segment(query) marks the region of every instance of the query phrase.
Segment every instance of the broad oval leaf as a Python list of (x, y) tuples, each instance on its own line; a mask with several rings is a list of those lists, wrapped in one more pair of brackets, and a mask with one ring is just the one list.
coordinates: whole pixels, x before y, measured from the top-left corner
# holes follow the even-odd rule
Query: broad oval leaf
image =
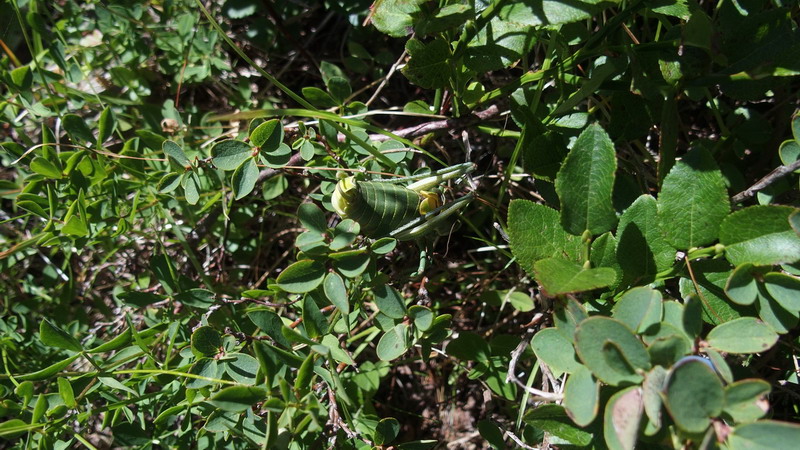
[(252, 156), (253, 150), (250, 145), (242, 141), (231, 139), (219, 142), (212, 147), (211, 151), (212, 161), (214, 165), (220, 169), (227, 171), (235, 170), (246, 160)]
[(709, 426), (711, 418), (716, 417), (721, 413), (724, 403), (724, 394), (722, 382), (710, 365), (696, 359), (688, 359), (684, 362), (680, 362), (673, 367), (666, 382), (665, 395), (665, 406), (678, 427), (690, 433), (701, 433)]
[(717, 350), (724, 352), (742, 354), (763, 352), (772, 347), (778, 341), (778, 335), (766, 324), (760, 320), (752, 317), (744, 317), (718, 325), (708, 333), (706, 340), (709, 346)]
[(765, 397), (771, 392), (771, 386), (767, 381), (759, 379), (745, 379), (725, 386), (725, 402), (724, 413), (731, 417), (738, 423), (743, 423), (752, 422), (763, 417), (769, 411), (769, 404)]
[(777, 301), (778, 303), (789, 311), (800, 311), (800, 278), (794, 277), (786, 274), (775, 272), (764, 274), (764, 286), (771, 297)]
[(527, 413), (523, 419), (526, 423), (567, 441), (574, 445), (582, 447), (588, 446), (592, 440), (593, 436), (590, 432), (582, 429), (574, 424), (567, 414), (562, 406), (553, 404), (545, 404)]
[(663, 311), (662, 304), (662, 296), (660, 292), (646, 287), (637, 287), (627, 291), (618, 301), (614, 306), (612, 317), (620, 321), (638, 333), (643, 333), (650, 327), (660, 322), (662, 318)]
[(589, 370), (583, 366), (579, 366), (568, 378), (564, 387), (564, 400), (563, 404), (567, 413), (576, 424), (583, 427), (588, 426), (594, 419), (598, 413), (599, 401), (599, 391), (600, 385), (594, 378)]
[(510, 247), (519, 264), (530, 274), (534, 275), (534, 264), (539, 260), (565, 253), (571, 260), (578, 261), (582, 248), (580, 238), (569, 234), (560, 225), (558, 212), (552, 208), (534, 203), (527, 200), (517, 199), (510, 202), (508, 213), (508, 231)]
[(642, 390), (640, 386), (633, 386), (616, 393), (609, 399), (605, 409), (604, 418), (604, 434), (605, 442), (610, 450), (633, 450), (637, 441), (641, 419), (644, 408)]
[(683, 250), (708, 244), (714, 242), (719, 234), (720, 224), (730, 211), (730, 204), (723, 176), (710, 153), (705, 149), (698, 147), (687, 153), (670, 171), (664, 180), (658, 202), (658, 215), (667, 241), (676, 248)]
[(232, 182), (235, 199), (240, 199), (246, 196), (252, 192), (254, 188), (259, 175), (259, 170), (254, 158), (250, 158), (236, 169), (233, 175)]
[(393, 319), (401, 319), (405, 317), (406, 313), (406, 308), (404, 300), (400, 293), (395, 289), (387, 285), (381, 285), (373, 288), (373, 291), (375, 302), (380, 312)]
[(646, 370), (650, 368), (649, 356), (643, 344), (625, 325), (618, 321), (610, 318), (599, 316), (594, 316), (585, 320), (578, 325), (575, 334), (575, 346), (578, 356), (596, 377), (608, 384), (616, 386), (622, 383), (639, 383), (643, 378), (635, 369), (641, 369)]
[(277, 278), (277, 285), (283, 290), (290, 293), (306, 293), (318, 287), (322, 282), (325, 276), (325, 268), (323, 264), (315, 260), (305, 259), (294, 263), (287, 267)]
[(788, 219), (797, 209), (785, 206), (762, 205), (749, 207), (735, 212), (722, 221), (720, 232), (720, 241), (725, 247), (725, 257), (735, 265), (750, 263), (756, 265), (769, 265), (791, 263), (800, 260), (800, 237), (794, 232)]
[(593, 124), (581, 133), (574, 144), (557, 175), (555, 185), (562, 206), (561, 213), (561, 223), (569, 233), (580, 237), (587, 230), (593, 235), (598, 235), (610, 230), (617, 224), (617, 218), (612, 201), (612, 191), (614, 183), (616, 167), (616, 156), (613, 143), (600, 125)]
[(399, 323), (385, 333), (379, 341), (376, 349), (376, 353), (381, 360), (390, 361), (399, 357), (408, 350), (408, 345), (407, 326), (403, 323)]
[(223, 363), (226, 372), (231, 378), (239, 383), (246, 385), (254, 385), (256, 382), (257, 374), (260, 367), (258, 360), (252, 356), (244, 353), (232, 353), (227, 355)]
[(556, 377), (562, 373), (573, 373), (583, 367), (578, 360), (572, 342), (559, 330), (555, 328), (546, 328), (537, 332), (534, 336), (531, 342), (531, 347), (538, 358), (550, 367)]
[(618, 241), (616, 251), (617, 262), (622, 270), (623, 274), (623, 286), (647, 284), (655, 280), (656, 274), (669, 268), (674, 264), (676, 251), (665, 239), (663, 234), (662, 225), (658, 218), (658, 209), (656, 200), (651, 195), (642, 195), (624, 212), (620, 219), (617, 234)]
[(349, 300), (343, 279), (340, 275), (334, 272), (330, 272), (325, 277), (323, 287), (325, 295), (331, 302), (335, 306), (340, 310), (345, 318), (350, 312), (350, 307)]
[(726, 442), (728, 450), (751, 450), (774, 449), (789, 449), (794, 448), (800, 440), (800, 424), (768, 420), (765, 420), (735, 427), (732, 434), (729, 435)]
[(162, 149), (168, 157), (173, 159), (177, 164), (184, 168), (191, 167), (191, 163), (181, 147), (176, 143), (170, 140), (165, 140), (162, 144)]
[(209, 326), (203, 326), (198, 328), (192, 333), (191, 340), (191, 349), (194, 354), (200, 356), (213, 356), (220, 352), (220, 348), (222, 347), (222, 335), (216, 330)]
[(250, 141), (253, 146), (261, 148), (261, 150), (267, 152), (275, 150), (279, 147), (283, 140), (283, 128), (279, 119), (272, 119), (258, 125), (250, 134)]
[(609, 267), (591, 268), (587, 269), (578, 264), (559, 257), (541, 259), (534, 264), (535, 278), (545, 292), (551, 296), (588, 291), (609, 286), (615, 282), (617, 275), (615, 270)]
[(754, 265), (747, 263), (736, 267), (726, 282), (725, 289), (726, 295), (734, 302), (741, 305), (749, 305), (756, 301), (758, 293), (758, 288), (756, 280), (754, 276)]

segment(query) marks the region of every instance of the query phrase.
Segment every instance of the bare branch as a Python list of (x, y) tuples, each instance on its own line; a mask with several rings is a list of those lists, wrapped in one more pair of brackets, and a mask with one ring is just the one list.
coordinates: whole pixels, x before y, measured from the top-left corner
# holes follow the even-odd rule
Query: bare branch
[(778, 167), (747, 189), (735, 195), (732, 199), (732, 203), (740, 203), (754, 196), (759, 191), (765, 188), (779, 179), (800, 168), (800, 159), (791, 164)]

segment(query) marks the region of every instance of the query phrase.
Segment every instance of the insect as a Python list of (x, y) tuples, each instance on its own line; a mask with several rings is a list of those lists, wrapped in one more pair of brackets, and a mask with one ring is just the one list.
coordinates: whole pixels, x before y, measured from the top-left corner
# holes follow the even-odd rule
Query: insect
[[(442, 204), (441, 196), (433, 190), (446, 181), (459, 178), (473, 171), (475, 166), (471, 163), (465, 163), (445, 168), (422, 177), (416, 176), (387, 180), (359, 181), (354, 177), (348, 177), (339, 181), (332, 196), (332, 204), (337, 213), (343, 218), (349, 218), (360, 224), (362, 234), (372, 238), (391, 237), (401, 240), (411, 240), (420, 238), (428, 232), (435, 229), (441, 222), (467, 204), (475, 196), (471, 193), (463, 196), (448, 204)], [(399, 183), (416, 180), (406, 186)]]

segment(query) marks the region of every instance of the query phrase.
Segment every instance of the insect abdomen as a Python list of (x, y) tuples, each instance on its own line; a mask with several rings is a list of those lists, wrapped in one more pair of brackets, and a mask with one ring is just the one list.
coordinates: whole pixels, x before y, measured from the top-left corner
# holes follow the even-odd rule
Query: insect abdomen
[(419, 216), (418, 208), (420, 200), (419, 194), (407, 188), (388, 183), (372, 182), (357, 182), (358, 196), (348, 210), (348, 216), (360, 224), (362, 233), (368, 236), (377, 238), (387, 236), (391, 232), (408, 221)]

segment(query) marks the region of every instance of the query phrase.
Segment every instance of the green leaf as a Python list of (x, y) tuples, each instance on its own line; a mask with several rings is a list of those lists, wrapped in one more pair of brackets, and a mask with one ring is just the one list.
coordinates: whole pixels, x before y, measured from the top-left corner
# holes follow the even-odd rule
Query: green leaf
[(766, 290), (764, 284), (759, 287), (759, 293), (756, 304), (758, 312), (758, 316), (768, 325), (779, 334), (786, 334), (796, 326), (800, 320), (800, 316), (799, 311), (786, 309), (771, 296)]
[(373, 289), (374, 298), (380, 312), (389, 317), (395, 319), (401, 319), (405, 317), (406, 313), (406, 308), (404, 300), (400, 293), (395, 289), (387, 285), (379, 285)]
[(215, 356), (220, 352), (223, 344), (221, 334), (213, 328), (209, 326), (203, 326), (198, 328), (192, 333), (191, 340), (191, 348), (193, 353), (199, 357), (206, 356)]
[(276, 198), (285, 192), (288, 186), (288, 182), (285, 176), (281, 175), (277, 175), (264, 180), (263, 187), (262, 191), (264, 200), (271, 200)]
[(350, 219), (345, 219), (334, 227), (334, 235), (329, 246), (330, 249), (334, 251), (339, 251), (351, 245), (359, 235), (360, 231), (360, 225), (356, 222)]
[(83, 349), (78, 340), (59, 327), (54, 324), (47, 319), (43, 319), (40, 325), (40, 339), (42, 343), (49, 346), (77, 352), (81, 352)]
[[(222, 374), (217, 360), (213, 358), (204, 357), (197, 360), (189, 369), (188, 373), (212, 379), (217, 379)], [(186, 382), (186, 387), (192, 389), (198, 389), (215, 384), (211, 380), (195, 378), (188, 378)]]
[(534, 265), (535, 277), (543, 290), (550, 296), (588, 291), (609, 286), (616, 281), (616, 273), (613, 269), (606, 267), (586, 269), (580, 265), (558, 257), (539, 260)]
[(434, 318), (434, 313), (427, 307), (419, 305), (414, 305), (409, 308), (408, 315), (411, 319), (416, 329), (423, 332), (429, 330), (433, 324)]
[(397, 240), (393, 238), (386, 237), (377, 240), (371, 244), (370, 248), (372, 252), (378, 255), (383, 255), (389, 253), (396, 248), (397, 244)]
[(342, 277), (338, 274), (334, 272), (330, 272), (325, 277), (323, 284), (323, 289), (326, 296), (334, 306), (342, 312), (345, 321), (350, 312), (349, 298)]
[(88, 143), (95, 144), (95, 139), (90, 129), (83, 118), (74, 114), (66, 114), (62, 120), (62, 126), (72, 140), (79, 145)]
[(638, 333), (643, 333), (649, 328), (659, 323), (662, 319), (662, 296), (660, 292), (646, 287), (637, 287), (627, 291), (618, 301), (614, 306), (612, 317), (623, 323), (633, 330)]
[(326, 233), (328, 229), (325, 217), (321, 209), (312, 203), (304, 203), (299, 206), (297, 214), (299, 220), (302, 226), (312, 232), (322, 235)]
[(70, 408), (73, 408), (77, 406), (75, 399), (74, 392), (72, 386), (68, 380), (64, 378), (60, 377), (57, 380), (59, 394), (63, 401), (66, 406)]
[(223, 389), (211, 397), (209, 401), (211, 404), (224, 411), (233, 412), (241, 412), (246, 410), (256, 403), (265, 400), (267, 396), (267, 392), (263, 388), (240, 386), (232, 386)]
[(633, 386), (613, 394), (606, 405), (604, 416), (604, 434), (605, 442), (610, 450), (633, 450), (637, 441), (644, 404), (643, 403), (642, 389), (638, 386)]
[(437, 39), (426, 44), (413, 38), (406, 42), (406, 49), (411, 57), (406, 65), (401, 71), (411, 82), (423, 88), (434, 89), (447, 87), (452, 70), (449, 60), (451, 52), (448, 42), (442, 39)]
[(45, 368), (35, 372), (16, 377), (19, 380), (39, 381), (47, 379), (58, 373), (67, 367), (80, 357), (80, 353), (55, 363)]
[(643, 377), (634, 369), (641, 369), (646, 370), (650, 368), (649, 356), (643, 344), (625, 325), (618, 321), (610, 318), (599, 316), (595, 316), (582, 321), (578, 326), (575, 333), (575, 348), (580, 359), (595, 376), (606, 383), (614, 386), (624, 383), (639, 383)]
[(61, 232), (67, 235), (79, 237), (85, 237), (89, 235), (89, 230), (85, 222), (81, 217), (73, 215), (67, 220), (66, 224), (62, 227)]
[(568, 378), (564, 387), (564, 400), (563, 405), (570, 418), (578, 425), (582, 427), (588, 426), (594, 419), (598, 413), (599, 403), (599, 383), (595, 380), (590, 371), (583, 366), (578, 366), (578, 369), (573, 372)]
[(398, 420), (390, 416), (389, 418), (381, 419), (376, 426), (374, 436), (374, 443), (379, 446), (382, 446), (390, 443), (394, 441), (398, 435), (400, 430), (400, 424)]
[(205, 310), (209, 309), (215, 302), (216, 294), (212, 291), (196, 288), (194, 289), (190, 289), (174, 296), (174, 300), (178, 301), (185, 305)]
[(710, 425), (710, 418), (716, 417), (721, 413), (724, 402), (724, 394), (721, 380), (709, 365), (693, 357), (689, 357), (673, 367), (669, 374), (665, 391), (665, 406), (678, 427), (690, 433), (701, 433)]
[(186, 172), (182, 179), (186, 201), (191, 205), (195, 205), (199, 200), (199, 185), (197, 175), (193, 172)]
[(566, 337), (564, 333), (555, 328), (546, 328), (537, 332), (534, 336), (531, 342), (531, 347), (538, 358), (548, 365), (557, 377), (564, 373), (573, 373), (583, 367), (578, 360), (571, 340)]
[(131, 291), (129, 292), (124, 292), (117, 295), (118, 298), (128, 305), (142, 308), (154, 303), (159, 302), (167, 297), (149, 292)]
[(257, 374), (260, 366), (256, 358), (244, 353), (228, 353), (223, 362), (226, 373), (236, 382), (246, 385), (254, 385), (256, 382)]
[(297, 393), (297, 397), (302, 399), (310, 390), (310, 386), (314, 373), (314, 367), (317, 355), (313, 353), (310, 353), (303, 362), (298, 370), (294, 385), (294, 389)]
[(725, 386), (725, 404), (723, 412), (732, 418), (735, 422), (740, 423), (754, 422), (762, 417), (768, 412), (769, 404), (766, 399), (771, 390), (770, 384), (764, 380), (758, 379), (745, 379)]
[(581, 446), (587, 446), (592, 440), (592, 434), (577, 427), (571, 420), (562, 406), (553, 404), (546, 404), (535, 409), (526, 414), (523, 420), (528, 424), (560, 438), (574, 445)]
[(162, 144), (162, 149), (167, 156), (171, 158), (179, 165), (184, 168), (191, 167), (191, 163), (182, 148), (176, 143), (170, 140), (165, 140)]
[(283, 323), (279, 316), (274, 312), (266, 310), (255, 310), (247, 313), (248, 318), (259, 328), (269, 336), (277, 343), (285, 347), (290, 348), (291, 344), (283, 335), (281, 331)]
[(332, 96), (337, 102), (339, 104), (343, 104), (346, 99), (352, 94), (352, 89), (349, 83), (344, 77), (335, 76), (327, 79), (325, 83)]
[(502, 449), (506, 448), (504, 437), (504, 432), (499, 427), (489, 420), (479, 420), (477, 426), (478, 430), (482, 438), (486, 440), (494, 449)]
[(582, 132), (575, 142), (557, 175), (555, 186), (562, 206), (561, 213), (561, 223), (569, 233), (579, 236), (587, 230), (595, 236), (610, 230), (616, 225), (617, 220), (612, 201), (612, 191), (614, 183), (616, 167), (616, 157), (613, 143), (601, 126), (594, 124)]
[(737, 266), (746, 263), (757, 265), (769, 265), (791, 263), (800, 260), (800, 238), (792, 229), (789, 220), (790, 215), (797, 210), (787, 206), (762, 205), (750, 207), (734, 212), (723, 221), (720, 230), (720, 241), (725, 247), (726, 258)]
[(28, 424), (20, 419), (11, 419), (0, 423), (0, 437), (3, 437), (7, 439), (13, 439), (20, 436), (29, 430), (38, 428), (42, 425), (36, 424)]
[(668, 373), (662, 366), (654, 366), (645, 376), (644, 382), (642, 384), (642, 397), (644, 409), (650, 423), (656, 430), (660, 429), (662, 421), (661, 415), (662, 407), (662, 394)]
[(756, 273), (752, 264), (747, 263), (739, 266), (732, 272), (725, 285), (725, 293), (734, 302), (741, 305), (749, 305), (756, 301), (758, 293), (758, 288), (754, 273)]
[(360, 276), (367, 268), (370, 262), (370, 255), (360, 250), (355, 250), (351, 251), (346, 251), (328, 255), (334, 262), (334, 267), (346, 278), (354, 278)]
[(170, 172), (163, 176), (159, 181), (157, 187), (158, 192), (164, 194), (170, 193), (176, 189), (181, 183), (182, 173), (174, 172)]
[(332, 98), (329, 93), (317, 87), (307, 86), (308, 87), (303, 87), (301, 91), (303, 96), (315, 107), (323, 109), (338, 106), (338, 102)]
[(531, 49), (536, 42), (536, 29), (519, 22), (516, 12), (521, 9), (510, 3), (507, 8), (503, 8), (500, 13), (494, 16), (475, 36), (468, 44), (465, 54), (464, 63), (468, 68), (480, 73), (489, 72), (507, 67), (519, 60)]
[(743, 317), (738, 319), (727, 322), (717, 326), (708, 333), (706, 340), (709, 346), (722, 352), (741, 354), (756, 353), (765, 351), (772, 347), (778, 340), (778, 336), (767, 324), (753, 317)]
[(582, 246), (580, 238), (567, 233), (560, 225), (558, 212), (546, 206), (537, 204), (527, 200), (516, 199), (510, 202), (508, 214), (508, 231), (510, 247), (519, 264), (530, 274), (534, 274), (534, 265), (537, 261), (564, 253), (572, 260), (578, 261), (582, 250)]
[(720, 224), (730, 211), (730, 204), (724, 179), (713, 158), (707, 150), (699, 147), (688, 152), (670, 171), (664, 180), (658, 202), (658, 215), (667, 241), (676, 248), (683, 250), (708, 244), (716, 240), (720, 229)]
[(250, 158), (236, 169), (232, 177), (233, 190), (235, 194), (235, 199), (240, 199), (246, 196), (252, 192), (254, 188), (259, 175), (259, 170), (254, 158)]
[(277, 285), (283, 290), (290, 293), (306, 293), (318, 287), (322, 282), (326, 273), (324, 265), (315, 260), (305, 259), (296, 262), (287, 267), (277, 278)]
[(30, 169), (34, 172), (44, 176), (48, 178), (55, 179), (59, 179), (63, 178), (63, 173), (62, 175), (61, 170), (48, 160), (42, 157), (38, 156), (32, 160), (30, 164)]
[(446, 348), (448, 353), (454, 357), (464, 361), (476, 361), (484, 363), (488, 363), (491, 352), (490, 346), (484, 338), (472, 332), (461, 332), (458, 337), (450, 342)]
[(409, 344), (407, 334), (407, 326), (403, 323), (399, 323), (385, 333), (380, 339), (376, 348), (376, 353), (381, 360), (390, 361), (399, 357), (407, 351)]
[(767, 420), (752, 423), (740, 426), (734, 428), (733, 433), (729, 435), (726, 444), (727, 450), (751, 450), (774, 449), (792, 449), (800, 440), (800, 424)]
[(307, 293), (303, 301), (303, 307), (302, 314), (304, 327), (306, 332), (311, 339), (315, 339), (322, 335), (326, 334), (328, 330), (328, 323), (326, 318), (322, 313), (314, 297), (319, 294), (315, 293)]
[(279, 119), (273, 119), (262, 123), (250, 133), (250, 142), (253, 146), (258, 147), (263, 151), (268, 152), (276, 150), (283, 141), (283, 127)]
[(616, 252), (617, 261), (623, 273), (622, 286), (644, 285), (654, 281), (658, 273), (669, 268), (674, 264), (676, 252), (664, 238), (664, 231), (658, 217), (658, 209), (656, 200), (651, 195), (642, 195), (626, 210), (620, 218), (617, 234), (618, 242)]
[(413, 15), (420, 13), (420, 6), (425, 0), (381, 0), (374, 3), (372, 11), (372, 24), (380, 31), (393, 37), (403, 37), (410, 33), (410, 28), (414, 22)]
[(785, 274), (776, 272), (766, 273), (763, 278), (764, 282), (764, 286), (769, 295), (774, 299), (782, 306), (789, 311), (800, 311), (800, 278), (795, 277)]
[(235, 170), (245, 161), (253, 156), (253, 150), (250, 145), (242, 141), (230, 139), (219, 142), (212, 147), (211, 151), (212, 161), (214, 165), (220, 169), (227, 171)]
[(98, 136), (97, 140), (98, 144), (102, 144), (104, 142), (114, 133), (117, 123), (115, 116), (109, 105), (101, 112), (98, 124)]
[(735, 304), (728, 299), (724, 292), (725, 285), (732, 272), (730, 265), (723, 259), (714, 259), (712, 260), (700, 260), (691, 263), (693, 272), (697, 285), (695, 285), (690, 274), (686, 272), (679, 281), (680, 294), (684, 298), (698, 295), (695, 290), (699, 290), (700, 299), (699, 303), (702, 309), (702, 321), (715, 325), (749, 315), (756, 315), (754, 308)]

